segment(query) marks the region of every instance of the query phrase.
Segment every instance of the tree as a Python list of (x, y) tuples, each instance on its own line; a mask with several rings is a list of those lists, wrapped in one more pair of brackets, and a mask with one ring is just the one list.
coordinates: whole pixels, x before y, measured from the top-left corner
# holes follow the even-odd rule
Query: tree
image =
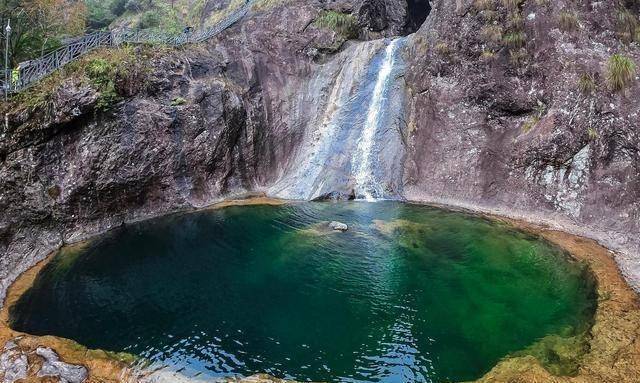
[(23, 61), (37, 57), (59, 46), (62, 39), (83, 34), (85, 29), (86, 7), (83, 1), (79, 0), (4, 0), (0, 5), (0, 20), (3, 26), (2, 31), (2, 37), (4, 41), (4, 27), (9, 19), (11, 19), (12, 30), (10, 38), (9, 51), (12, 67)]

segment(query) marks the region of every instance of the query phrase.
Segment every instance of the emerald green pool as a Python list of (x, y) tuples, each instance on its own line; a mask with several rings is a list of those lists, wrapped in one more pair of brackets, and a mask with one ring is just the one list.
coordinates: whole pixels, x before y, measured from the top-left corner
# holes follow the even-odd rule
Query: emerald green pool
[[(521, 351), (549, 335), (569, 338), (587, 331), (592, 321), (595, 306), (594, 283), (583, 265), (570, 260), (563, 251), (535, 237), (482, 218), (428, 207), (391, 202), (305, 203), (276, 206), (242, 206), (172, 216), (127, 226), (105, 235), (80, 250), (63, 250), (42, 270), (32, 287), (10, 311), (12, 328), (32, 334), (49, 334), (73, 339), (88, 347), (133, 353), (148, 359), (152, 366), (199, 379), (266, 372), (277, 377), (306, 381), (365, 382), (436, 382), (469, 380), (481, 377), (502, 358)], [(333, 219), (349, 224), (348, 232), (331, 232), (326, 224)]]

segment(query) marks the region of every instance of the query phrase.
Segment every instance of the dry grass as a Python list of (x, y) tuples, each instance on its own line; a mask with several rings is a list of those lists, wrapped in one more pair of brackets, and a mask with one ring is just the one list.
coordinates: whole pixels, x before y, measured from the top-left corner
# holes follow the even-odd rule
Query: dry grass
[(619, 37), (626, 42), (630, 42), (634, 40), (640, 41), (638, 38), (640, 33), (640, 22), (638, 21), (638, 17), (629, 10), (625, 8), (622, 8), (617, 11), (616, 18), (616, 25)]
[(503, 31), (502, 27), (495, 25), (488, 25), (490, 26), (485, 26), (481, 29), (480, 34), (481, 39), (486, 42), (497, 43), (501, 43), (503, 35)]
[(253, 10), (257, 12), (262, 12), (279, 7), (290, 1), (288, 0), (258, 0), (252, 4), (252, 10)]
[(578, 83), (578, 88), (582, 94), (588, 95), (594, 93), (596, 89), (596, 83), (595, 76), (590, 73), (585, 73), (580, 76)]
[(473, 4), (475, 9), (479, 12), (484, 11), (491, 10), (495, 10), (495, 5), (493, 0), (475, 0)]
[(353, 15), (334, 11), (322, 11), (313, 23), (319, 27), (331, 29), (345, 37), (346, 39), (357, 38), (358, 34), (358, 26), (356, 18)]
[(635, 81), (636, 69), (636, 65), (632, 59), (620, 54), (615, 54), (608, 59), (607, 68), (607, 81), (610, 88), (614, 91), (623, 91)]
[(499, 19), (499, 14), (497, 11), (493, 10), (485, 10), (480, 12), (480, 15), (482, 18), (486, 23), (490, 23), (495, 21)]
[(526, 36), (524, 32), (512, 32), (503, 36), (503, 43), (508, 47), (512, 49), (518, 49), (522, 47), (526, 44)]
[(558, 16), (558, 23), (561, 30), (567, 32), (571, 32), (577, 30), (579, 27), (579, 21), (577, 16), (575, 13), (568, 11), (561, 11)]
[(521, 0), (502, 0), (502, 3), (505, 8), (510, 11), (514, 11), (518, 9), (520, 4)]
[(522, 30), (524, 27), (524, 19), (520, 13), (517, 12), (513, 12), (509, 14), (509, 16), (508, 23), (510, 28), (514, 30)]
[(523, 66), (526, 62), (529, 56), (527, 51), (523, 48), (518, 49), (510, 51), (510, 62), (515, 66)]
[(481, 59), (482, 60), (486, 62), (492, 61), (495, 57), (496, 56), (496, 52), (491, 50), (483, 50), (480, 57)]
[(435, 45), (435, 51), (441, 56), (449, 56), (451, 52), (451, 50), (449, 46), (446, 42), (441, 42)]

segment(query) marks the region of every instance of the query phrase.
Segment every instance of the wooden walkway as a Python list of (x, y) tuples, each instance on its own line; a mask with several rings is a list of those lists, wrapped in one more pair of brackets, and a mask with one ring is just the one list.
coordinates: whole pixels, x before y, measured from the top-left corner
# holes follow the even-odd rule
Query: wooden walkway
[(71, 43), (41, 57), (27, 62), (17, 73), (13, 71), (9, 73), (9, 81), (6, 85), (4, 75), (0, 80), (0, 92), (18, 93), (67, 64), (100, 47), (111, 47), (126, 44), (158, 44), (174, 46), (179, 46), (192, 43), (199, 43), (207, 40), (222, 32), (246, 15), (255, 0), (248, 0), (245, 5), (234, 11), (227, 17), (215, 26), (194, 32), (184, 33), (178, 35), (146, 30), (125, 30), (106, 32), (98, 32), (83, 36)]

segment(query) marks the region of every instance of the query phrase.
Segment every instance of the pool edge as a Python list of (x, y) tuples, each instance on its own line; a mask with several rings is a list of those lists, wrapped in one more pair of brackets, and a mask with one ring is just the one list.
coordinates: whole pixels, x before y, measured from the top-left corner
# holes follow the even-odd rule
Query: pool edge
[[(476, 382), (480, 383), (499, 382), (541, 382), (576, 383), (580, 382), (619, 383), (640, 381), (640, 298), (624, 278), (617, 264), (612, 256), (613, 252), (594, 240), (528, 221), (462, 207), (414, 201), (405, 201), (412, 204), (431, 206), (454, 211), (462, 211), (505, 223), (515, 228), (537, 235), (567, 251), (572, 258), (587, 263), (597, 283), (598, 301), (589, 343), (590, 349), (584, 356), (577, 375), (572, 377), (552, 376), (533, 356), (506, 357)], [(17, 338), (18, 347), (31, 351), (40, 346), (53, 348), (66, 363), (85, 365), (89, 372), (88, 382), (100, 381), (109, 382), (133, 382), (132, 373), (127, 364), (110, 354), (100, 350), (89, 350), (71, 340), (50, 336), (35, 336), (18, 332), (9, 328), (8, 322), (10, 309), (20, 296), (29, 289), (38, 274), (57, 252), (57, 249), (18, 277), (9, 287), (0, 312), (0, 345)], [(297, 202), (263, 197), (226, 200), (198, 210), (208, 210), (240, 205), (279, 205)], [(252, 382), (285, 382), (260, 374), (246, 381)], [(88, 241), (82, 241), (67, 246), (80, 245)]]

